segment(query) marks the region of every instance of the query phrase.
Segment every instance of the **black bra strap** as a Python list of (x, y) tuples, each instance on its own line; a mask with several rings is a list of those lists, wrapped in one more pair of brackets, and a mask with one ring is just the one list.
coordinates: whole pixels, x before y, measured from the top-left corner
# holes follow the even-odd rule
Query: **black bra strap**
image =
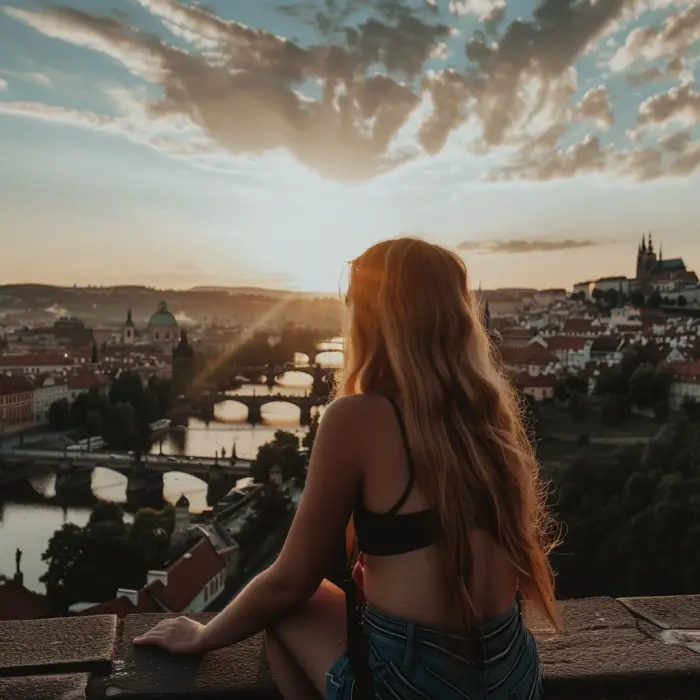
[(397, 502), (385, 515), (395, 515), (406, 502), (413, 488), (415, 481), (415, 467), (412, 456), (405, 424), (400, 410), (397, 404), (393, 398), (386, 394), (382, 394), (390, 403), (395, 413), (401, 432), (409, 473), (409, 478), (407, 486), (402, 496)]

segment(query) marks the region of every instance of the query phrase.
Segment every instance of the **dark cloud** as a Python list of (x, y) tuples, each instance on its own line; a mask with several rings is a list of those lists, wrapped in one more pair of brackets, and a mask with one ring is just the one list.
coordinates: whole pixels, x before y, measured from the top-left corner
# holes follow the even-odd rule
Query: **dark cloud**
[(464, 241), (458, 245), (458, 250), (490, 254), (520, 254), (531, 253), (554, 252), (599, 246), (602, 242), (589, 239), (533, 239), (527, 240), (510, 239), (506, 240), (488, 240)]
[[(142, 112), (155, 123), (189, 124), (198, 127), (207, 143), (232, 153), (259, 153), (282, 149), (325, 176), (340, 179), (370, 178), (391, 169), (422, 152), (439, 153), (454, 130), (468, 122), (481, 132), (469, 148), (479, 154), (504, 145), (515, 149), (515, 157), (491, 179), (525, 178), (543, 180), (575, 176), (612, 167), (622, 172), (653, 173), (652, 156), (638, 149), (615, 157), (592, 136), (563, 150), (558, 147), (573, 119), (585, 119), (607, 129), (615, 121), (609, 97), (604, 86), (588, 91), (576, 105), (571, 103), (579, 87), (573, 63), (634, 0), (541, 0), (530, 20), (518, 19), (503, 27), (499, 36), (490, 33), (503, 16), (504, 0), (453, 0), (451, 11), (478, 14), (485, 26), (464, 44), (469, 68), (427, 72), (425, 66), (453, 35), (431, 0), (420, 5), (396, 0), (332, 0), (278, 4), (276, 11), (313, 27), (319, 38), (317, 44), (303, 44), (222, 18), (203, 5), (182, 3), (177, 0), (134, 0), (160, 20), (177, 42), (131, 28), (123, 15), (104, 17), (62, 6), (39, 12), (6, 7), (4, 12), (49, 36), (108, 55), (139, 78), (158, 88), (163, 96), (144, 103)], [(680, 13), (656, 33), (666, 42), (687, 42), (687, 32), (694, 27), (694, 13)], [(410, 124), (413, 130), (406, 138), (401, 129)], [(685, 164), (695, 162), (684, 152)]]

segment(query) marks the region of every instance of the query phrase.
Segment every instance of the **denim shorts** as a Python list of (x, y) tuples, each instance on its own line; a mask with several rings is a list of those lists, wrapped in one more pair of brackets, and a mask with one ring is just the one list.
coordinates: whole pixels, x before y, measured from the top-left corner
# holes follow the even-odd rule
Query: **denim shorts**
[[(468, 637), (461, 637), (377, 611), (367, 604), (363, 607), (362, 626), (369, 648), (369, 660), (375, 696), (379, 700), (505, 700), (541, 700), (541, 677), (538, 653), (534, 639), (524, 625), (519, 603), (515, 600), (506, 613), (488, 622)], [(326, 700), (352, 700), (356, 677), (346, 654), (339, 658), (326, 675)], [(354, 700), (368, 700), (356, 694)]]

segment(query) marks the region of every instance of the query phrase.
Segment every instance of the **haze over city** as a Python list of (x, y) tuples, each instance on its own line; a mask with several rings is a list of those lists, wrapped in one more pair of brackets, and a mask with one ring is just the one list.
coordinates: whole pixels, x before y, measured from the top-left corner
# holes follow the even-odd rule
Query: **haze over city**
[(417, 233), (462, 249), (476, 281), (488, 288), (564, 286), (605, 275), (634, 275), (635, 250), (643, 233), (651, 230), (668, 255), (685, 257), (691, 269), (700, 266), (697, 193), (700, 182), (700, 95), (697, 90), (700, 8), (690, 0), (604, 0), (594, 3), (565, 0), (468, 0), (252, 2), (212, 0), (205, 5), (167, 0), (68, 0), (60, 5), (33, 0), (0, 3), (0, 136), (1, 278), (6, 281), (63, 284), (138, 283), (180, 288), (196, 285), (255, 285), (337, 292), (343, 264), (373, 241), (402, 233)]

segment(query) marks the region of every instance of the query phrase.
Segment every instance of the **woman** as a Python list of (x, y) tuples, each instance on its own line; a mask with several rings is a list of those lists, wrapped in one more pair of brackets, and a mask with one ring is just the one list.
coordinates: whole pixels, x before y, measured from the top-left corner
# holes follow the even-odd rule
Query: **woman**
[[(536, 644), (521, 620), (520, 597), (530, 600), (560, 630), (548, 558), (547, 520), (537, 466), (521, 421), (514, 392), (498, 370), (461, 258), (443, 248), (412, 237), (379, 242), (352, 263), (348, 294), (349, 326), (346, 335), (346, 362), (338, 384), (338, 397), (328, 406), (316, 437), (303, 498), (280, 556), (205, 627), (183, 617), (164, 622), (134, 642), (161, 646), (176, 652), (196, 653), (238, 642), (264, 628), (270, 666), (284, 698), (398, 698), (532, 700), (540, 697), (540, 674)], [(350, 522), (363, 557), (353, 573), (367, 602), (360, 609), (361, 620), (355, 620), (344, 591), (322, 579)]]

